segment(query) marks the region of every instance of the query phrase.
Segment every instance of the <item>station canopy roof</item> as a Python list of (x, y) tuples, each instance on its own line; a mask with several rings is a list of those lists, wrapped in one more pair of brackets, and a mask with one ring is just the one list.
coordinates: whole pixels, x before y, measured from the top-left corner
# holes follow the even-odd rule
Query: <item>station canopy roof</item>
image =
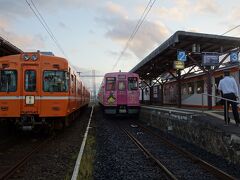
[(0, 36), (0, 57), (10, 55), (18, 54), (23, 52), (23, 51), (12, 44)]
[[(240, 44), (240, 38), (225, 36), (209, 34), (190, 32), (181, 31), (177, 31), (167, 40), (158, 47), (146, 57), (132, 69), (129, 71), (132, 72), (138, 73), (141, 79), (154, 79), (158, 77), (162, 74), (170, 71), (171, 72), (175, 71), (173, 68), (173, 64), (177, 59), (177, 51), (181, 50), (185, 51), (187, 54), (190, 53), (191, 57), (201, 64), (202, 58), (201, 53), (192, 53), (192, 49), (194, 44), (198, 44), (201, 52), (216, 52), (222, 54), (227, 54), (231, 49), (239, 48)], [(185, 68), (195, 65), (197, 64), (187, 57), (187, 61), (185, 63)]]

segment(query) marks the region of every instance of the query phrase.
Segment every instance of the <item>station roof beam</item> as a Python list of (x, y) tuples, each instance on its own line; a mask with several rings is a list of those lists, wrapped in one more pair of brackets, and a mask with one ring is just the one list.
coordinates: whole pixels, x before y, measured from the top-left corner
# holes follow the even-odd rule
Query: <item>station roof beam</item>
[[(158, 47), (146, 57), (132, 69), (131, 68), (130, 72), (134, 72), (139, 74), (142, 79), (153, 79), (165, 72), (173, 70), (173, 63), (177, 58), (177, 50), (183, 50), (188, 53), (191, 53), (191, 57), (197, 60), (201, 65), (201, 53), (196, 52), (192, 52), (194, 46), (195, 44), (197, 49), (199, 47), (199, 52), (217, 52), (222, 54), (226, 54), (231, 50), (240, 47), (240, 38), (225, 36), (208, 34), (182, 31), (177, 31), (167, 40)], [(197, 64), (195, 62), (188, 59), (185, 63), (185, 68), (192, 66)], [(158, 72), (156, 75), (156, 71)]]

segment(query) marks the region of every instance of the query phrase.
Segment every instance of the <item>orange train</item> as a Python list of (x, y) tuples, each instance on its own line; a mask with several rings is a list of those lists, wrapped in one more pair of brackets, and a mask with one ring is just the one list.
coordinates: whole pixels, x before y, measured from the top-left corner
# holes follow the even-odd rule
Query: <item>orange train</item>
[(67, 60), (63, 58), (44, 54), (38, 52), (36, 53), (24, 53), (16, 55), (6, 56), (0, 58), (0, 120), (14, 123), (25, 129), (31, 129), (44, 126), (58, 128), (69, 123), (70, 120), (79, 113), (80, 108), (87, 105), (90, 99), (90, 94), (74, 69), (72, 68)]

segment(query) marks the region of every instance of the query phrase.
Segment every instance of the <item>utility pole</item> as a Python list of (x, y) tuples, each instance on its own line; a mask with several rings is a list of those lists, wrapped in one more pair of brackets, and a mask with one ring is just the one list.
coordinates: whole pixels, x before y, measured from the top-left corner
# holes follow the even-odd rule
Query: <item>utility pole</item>
[(93, 90), (93, 102), (97, 101), (96, 100), (96, 83), (95, 74), (95, 70), (92, 70), (92, 76)]
[(96, 75), (96, 70), (92, 70), (92, 73), (90, 74), (83, 74), (81, 71), (81, 75), (79, 72), (80, 76), (80, 78), (92, 78), (92, 89), (90, 93), (91, 93), (91, 98), (92, 102), (95, 102), (97, 98), (96, 93), (97, 92), (96, 87), (96, 77), (103, 77), (105, 76), (100, 74)]

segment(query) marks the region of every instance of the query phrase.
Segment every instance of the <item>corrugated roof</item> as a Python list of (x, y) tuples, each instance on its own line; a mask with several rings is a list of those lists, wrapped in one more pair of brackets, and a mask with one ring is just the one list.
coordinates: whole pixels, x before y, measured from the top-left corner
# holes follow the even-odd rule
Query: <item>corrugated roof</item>
[(3, 56), (18, 54), (23, 52), (22, 50), (17, 47), (6, 40), (0, 36), (0, 57)]
[[(177, 50), (183, 50), (187, 52), (192, 52), (192, 44), (199, 44), (201, 52), (216, 52), (224, 54), (230, 50), (236, 48), (240, 46), (240, 38), (234, 37), (225, 36), (210, 34), (198, 33), (192, 32), (178, 31), (172, 35), (172, 36), (153, 51), (132, 69), (131, 68), (130, 72), (134, 72), (139, 74), (141, 78), (146, 79), (151, 79), (157, 77), (163, 73), (173, 69), (173, 63), (177, 58)], [(190, 56), (193, 56), (201, 65), (201, 54), (194, 54)], [(193, 66), (194, 62), (188, 60), (185, 63), (185, 67)]]

